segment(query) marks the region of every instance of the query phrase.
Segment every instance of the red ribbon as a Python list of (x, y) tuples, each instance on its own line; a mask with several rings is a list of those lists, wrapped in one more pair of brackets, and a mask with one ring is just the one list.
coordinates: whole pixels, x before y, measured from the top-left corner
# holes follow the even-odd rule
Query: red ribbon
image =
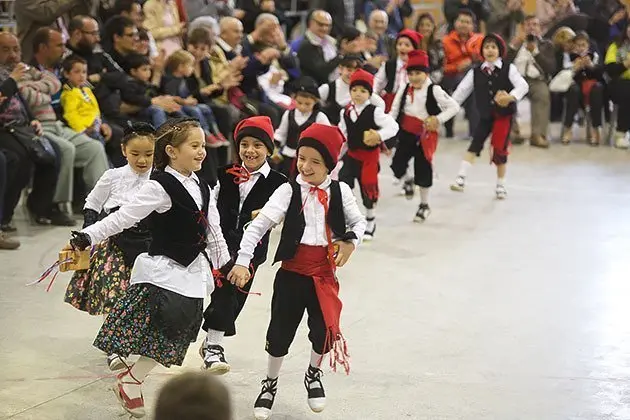
[(56, 278), (59, 273), (59, 267), (63, 264), (73, 261), (71, 257), (61, 261), (57, 261), (48, 268), (40, 275), (39, 279), (34, 282), (27, 284), (27, 286), (30, 286), (38, 284), (42, 282), (49, 276), (54, 272), (54, 274), (47, 287), (46, 288), (46, 292), (49, 292)]
[(233, 182), (236, 184), (240, 184), (249, 181), (252, 175), (244, 166), (238, 164), (234, 164), (231, 168), (226, 169), (226, 173), (234, 176)]

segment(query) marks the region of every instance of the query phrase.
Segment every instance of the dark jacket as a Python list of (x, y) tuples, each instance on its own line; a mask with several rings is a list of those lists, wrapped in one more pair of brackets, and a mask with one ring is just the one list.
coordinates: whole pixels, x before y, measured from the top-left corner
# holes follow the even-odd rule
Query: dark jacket
[(341, 60), (340, 55), (327, 62), (325, 61), (322, 47), (318, 45), (314, 45), (306, 35), (297, 50), (297, 56), (300, 64), (300, 68), (302, 75), (311, 77), (320, 85), (327, 83), (329, 80), (329, 76), (338, 66)]
[[(538, 46), (539, 53), (534, 58), (539, 69), (544, 75), (546, 79), (549, 79), (555, 75), (559, 70), (556, 56), (557, 52), (552, 42), (545, 39), (539, 39)], [(515, 50), (511, 45), (508, 48), (507, 58), (506, 61), (510, 63), (513, 62), (520, 48)]]
[(477, 23), (481, 21), (487, 22), (490, 14), (490, 8), (488, 0), (470, 0), (467, 5), (462, 4), (461, 0), (445, 0), (444, 2), (443, 9), (444, 15), (448, 24), (448, 31), (453, 30), (454, 23), (461, 9), (469, 9), (476, 17)]

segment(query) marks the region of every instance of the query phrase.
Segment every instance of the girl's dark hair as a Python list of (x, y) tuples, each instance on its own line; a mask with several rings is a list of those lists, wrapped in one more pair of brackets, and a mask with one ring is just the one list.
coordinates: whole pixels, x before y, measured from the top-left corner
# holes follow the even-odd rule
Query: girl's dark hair
[(155, 140), (155, 136), (156, 132), (155, 128), (151, 124), (139, 122), (128, 122), (128, 124), (124, 130), (124, 135), (121, 142), (125, 146), (128, 142), (137, 137), (146, 137), (153, 141)]
[[(431, 21), (433, 25), (434, 29), (430, 36), (426, 41), (426, 43), (427, 47), (433, 44), (435, 36), (435, 32), (437, 31), (437, 26), (434, 17), (429, 13), (423, 13), (421, 14), (420, 14), (416, 22), (415, 28), (416, 32), (420, 32), (419, 29), (421, 22), (426, 19)], [(424, 44), (424, 40), (423, 38), (423, 42)]]
[(166, 147), (169, 146), (177, 147), (187, 140), (188, 132), (191, 129), (201, 127), (199, 121), (195, 119), (186, 117), (187, 118), (178, 118), (170, 120), (158, 128), (155, 134), (156, 140), (156, 145), (154, 159), (154, 165), (156, 169), (163, 170), (168, 166), (170, 159), (166, 152)]

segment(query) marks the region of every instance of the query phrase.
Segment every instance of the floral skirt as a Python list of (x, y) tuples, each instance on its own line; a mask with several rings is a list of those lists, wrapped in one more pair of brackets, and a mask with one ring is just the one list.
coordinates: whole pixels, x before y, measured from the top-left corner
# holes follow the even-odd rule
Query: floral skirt
[(116, 354), (126, 357), (131, 354), (145, 356), (150, 358), (167, 367), (182, 364), (190, 343), (195, 340), (199, 332), (202, 320), (202, 314), (203, 298), (197, 301), (199, 315), (193, 325), (185, 332), (174, 338), (167, 336), (155, 320), (155, 309), (152, 305), (155, 293), (159, 293), (160, 288), (154, 285), (142, 283), (131, 285), (124, 296), (117, 302), (102, 326), (93, 345), (107, 354)]
[(86, 270), (75, 271), (69, 283), (66, 292), (64, 301), (76, 308), (92, 315), (108, 314), (116, 303), (125, 293), (129, 283), (131, 268), (125, 265), (122, 252), (113, 242), (108, 240), (100, 243), (94, 249), (90, 258), (90, 268)]

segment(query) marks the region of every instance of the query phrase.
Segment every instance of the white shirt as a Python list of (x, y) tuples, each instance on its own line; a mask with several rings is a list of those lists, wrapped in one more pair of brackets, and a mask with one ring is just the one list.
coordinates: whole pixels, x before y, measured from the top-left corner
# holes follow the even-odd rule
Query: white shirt
[[(345, 108), (351, 101), (349, 84), (345, 83), (340, 77), (335, 82), (335, 98), (338, 105)], [(329, 84), (327, 83), (320, 86), (318, 90), (319, 91), (321, 104), (325, 105), (329, 95)], [(374, 93), (373, 93), (369, 101), (374, 105), (380, 108), (385, 108), (385, 102), (381, 97)]]
[(234, 48), (228, 44), (227, 43), (227, 42), (220, 37), (217, 37), (215, 41), (224, 51), (229, 52), (233, 52), (237, 54), (238, 55), (240, 55), (242, 51), (242, 45), (238, 45)]
[[(250, 179), (242, 183), (238, 184), (239, 190), (239, 213), (241, 210), (244, 202), (254, 186), (258, 181), (261, 176), (267, 178), (271, 172), (271, 168), (268, 162), (266, 160), (261, 167), (257, 170), (250, 173)], [(218, 181), (213, 191), (214, 192), (215, 202), (218, 200), (220, 189), (220, 184)]]
[[(165, 256), (151, 256), (143, 252), (136, 259), (131, 275), (130, 284), (149, 283), (191, 298), (203, 298), (215, 288), (210, 266), (205, 256), (201, 252), (189, 266), (185, 267)], [(163, 213), (169, 210), (172, 205), (171, 198), (157, 181), (149, 180), (144, 183), (131, 202), (125, 203), (119, 210), (100, 221), (82, 230), (90, 236), (93, 245), (113, 235), (133, 226), (154, 212)], [(208, 240), (207, 253), (215, 268), (223, 267), (231, 258), (220, 227), (220, 219), (211, 190), (208, 211)], [(198, 208), (202, 208), (202, 197), (197, 176), (193, 172), (188, 178), (169, 167), (164, 170), (173, 175), (184, 187), (194, 200)]]
[(519, 50), (513, 62), (517, 69), (521, 75), (530, 79), (540, 79), (542, 75), (541, 71), (539, 69), (535, 59), (539, 52), (537, 46), (532, 53), (523, 45)]
[[(282, 117), (281, 122), (278, 128), (275, 132), (274, 138), (281, 146), (281, 153), (285, 156), (292, 158), (296, 156), (296, 150), (286, 145), (288, 136), (289, 124), (289, 117), (290, 111), (285, 111)], [(299, 126), (303, 125), (311, 116), (313, 112), (303, 113), (296, 109), (295, 108), (294, 117), (294, 121)], [(316, 110), (317, 114), (315, 122), (321, 124), (330, 125), (330, 121), (324, 113)]]
[[(374, 111), (374, 123), (381, 128), (377, 130), (377, 131), (382, 141), (387, 140), (396, 136), (399, 130), (399, 126), (395, 119), (390, 114), (386, 114), (382, 108), (376, 107)], [(363, 111), (370, 103), (366, 102), (364, 104), (356, 105), (349, 110), (349, 116), (352, 122), (356, 122)], [(346, 137), (348, 136), (348, 132), (344, 116), (346, 109), (342, 109), (340, 112), (340, 119), (339, 128)]]
[(129, 164), (122, 167), (108, 170), (103, 174), (87, 197), (84, 208), (93, 210), (100, 213), (103, 209), (107, 211), (130, 202), (140, 189), (145, 182), (149, 180), (151, 171), (141, 174), (136, 173)]
[[(257, 216), (245, 231), (241, 242), (236, 264), (248, 267), (258, 243), (269, 229), (273, 228), (284, 220), (289, 207), (292, 195), (292, 185), (286, 182), (275, 191)], [(300, 243), (313, 246), (327, 246), (325, 210), (323, 206), (319, 201), (316, 193), (310, 191), (313, 186), (304, 181), (299, 174), (295, 180), (301, 187), (301, 192), (305, 222), (305, 228)], [(347, 184), (340, 182), (342, 203), (346, 224), (356, 235), (358, 239), (353, 241), (356, 247), (361, 241), (368, 223), (360, 211), (355, 197)], [(329, 176), (319, 187), (327, 192), (330, 203), (330, 188), (331, 180)]]
[[(414, 89), (412, 102), (410, 95), (406, 99), (403, 113), (424, 120), (429, 117), (426, 107), (426, 103), (429, 86), (433, 84), (431, 80), (427, 77), (426, 81), (420, 89)], [(438, 105), (442, 112), (436, 116), (441, 125), (456, 116), (460, 109), (460, 105), (451, 97), (437, 84), (433, 88), (433, 94)], [(403, 95), (407, 93), (403, 87), (397, 93), (393, 103), (390, 115), (394, 116), (398, 116)]]
[[(396, 63), (396, 69), (394, 83), (392, 92), (397, 92), (399, 88), (405, 86), (408, 82), (408, 78), (406, 69), (405, 64), (400, 58), (397, 58)], [(384, 91), (387, 85), (388, 81), (386, 71), (386, 63), (383, 63), (380, 67), (376, 74), (374, 78), (374, 91), (378, 94)]]
[(258, 84), (270, 101), (277, 105), (287, 108), (290, 107), (293, 101), (291, 97), (282, 93), (284, 92), (285, 80), (281, 79), (275, 85), (271, 83), (271, 79), (275, 73), (281, 72), (282, 71), (272, 65), (267, 72), (257, 77)]
[[(510, 81), (514, 87), (508, 94), (512, 96), (519, 102), (529, 91), (529, 86), (517, 69), (514, 64), (509, 64), (509, 72), (508, 76)], [(469, 70), (451, 97), (461, 105), (470, 95), (474, 89), (474, 68)], [(498, 59), (494, 63), (484, 62), (481, 66), (482, 70), (489, 66), (493, 66), (501, 69), (503, 64), (502, 59)]]

